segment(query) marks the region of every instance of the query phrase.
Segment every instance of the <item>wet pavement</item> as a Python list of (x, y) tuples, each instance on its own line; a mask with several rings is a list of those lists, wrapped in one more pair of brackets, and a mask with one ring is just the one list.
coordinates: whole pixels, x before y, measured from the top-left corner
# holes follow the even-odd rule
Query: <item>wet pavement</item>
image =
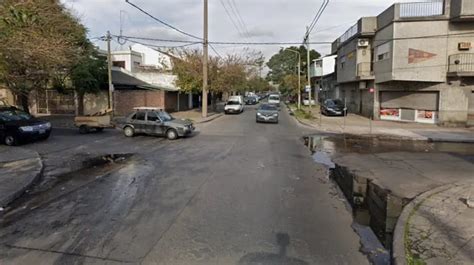
[[(361, 251), (360, 239), (352, 227), (352, 217), (334, 186), (327, 181), (327, 168), (312, 161), (311, 154), (301, 142), (304, 132), (284, 111), (279, 124), (255, 124), (255, 108), (250, 108), (240, 115), (224, 116), (213, 122), (199, 126), (200, 132), (192, 137), (171, 142), (159, 138), (145, 137), (126, 138), (116, 131), (81, 136), (72, 131), (57, 131), (49, 141), (27, 146), (38, 151), (45, 158), (46, 172), (50, 189), (41, 190), (42, 198), (33, 196), (10, 210), (8, 220), (3, 221), (0, 228), (0, 264), (253, 264), (368, 264), (368, 259)], [(80, 168), (85, 160), (107, 154), (134, 154), (118, 165), (84, 172)], [(66, 175), (72, 167), (80, 177), (74, 183), (70, 177), (64, 182), (53, 181)]]

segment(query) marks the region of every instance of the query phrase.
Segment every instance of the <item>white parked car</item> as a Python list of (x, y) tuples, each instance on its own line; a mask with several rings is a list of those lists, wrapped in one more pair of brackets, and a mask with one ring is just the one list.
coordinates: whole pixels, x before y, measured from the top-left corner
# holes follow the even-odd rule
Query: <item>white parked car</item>
[(224, 108), (225, 114), (238, 113), (242, 113), (244, 110), (244, 101), (242, 97), (243, 96), (231, 96), (226, 103)]

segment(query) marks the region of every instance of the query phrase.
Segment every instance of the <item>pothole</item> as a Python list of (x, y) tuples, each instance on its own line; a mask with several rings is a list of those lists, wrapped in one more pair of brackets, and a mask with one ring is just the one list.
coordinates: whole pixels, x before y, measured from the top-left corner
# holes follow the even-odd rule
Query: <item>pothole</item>
[(2, 222), (2, 226), (6, 226), (25, 215), (34, 210), (48, 204), (61, 197), (77, 190), (99, 179), (106, 177), (111, 173), (127, 164), (133, 154), (128, 153), (124, 154), (109, 154), (86, 159), (82, 161), (82, 165), (80, 169), (60, 175), (54, 178), (42, 179), (22, 196), (4, 209)]

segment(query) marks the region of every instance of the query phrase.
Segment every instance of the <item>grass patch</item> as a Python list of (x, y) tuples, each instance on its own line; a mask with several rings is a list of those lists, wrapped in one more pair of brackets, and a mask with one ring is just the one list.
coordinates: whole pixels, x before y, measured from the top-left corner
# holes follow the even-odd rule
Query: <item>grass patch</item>
[(303, 109), (299, 110), (295, 110), (294, 113), (297, 118), (301, 119), (314, 120), (315, 118), (311, 112), (303, 110)]

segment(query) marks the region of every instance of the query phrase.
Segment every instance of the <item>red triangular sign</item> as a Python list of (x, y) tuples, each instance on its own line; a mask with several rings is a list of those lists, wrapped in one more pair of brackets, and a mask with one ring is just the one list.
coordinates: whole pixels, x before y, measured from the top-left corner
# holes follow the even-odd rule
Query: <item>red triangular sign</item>
[(410, 64), (417, 63), (421, 62), (426, 61), (436, 56), (437, 56), (437, 54), (431, 53), (428, 52), (410, 48), (409, 50), (408, 63)]

